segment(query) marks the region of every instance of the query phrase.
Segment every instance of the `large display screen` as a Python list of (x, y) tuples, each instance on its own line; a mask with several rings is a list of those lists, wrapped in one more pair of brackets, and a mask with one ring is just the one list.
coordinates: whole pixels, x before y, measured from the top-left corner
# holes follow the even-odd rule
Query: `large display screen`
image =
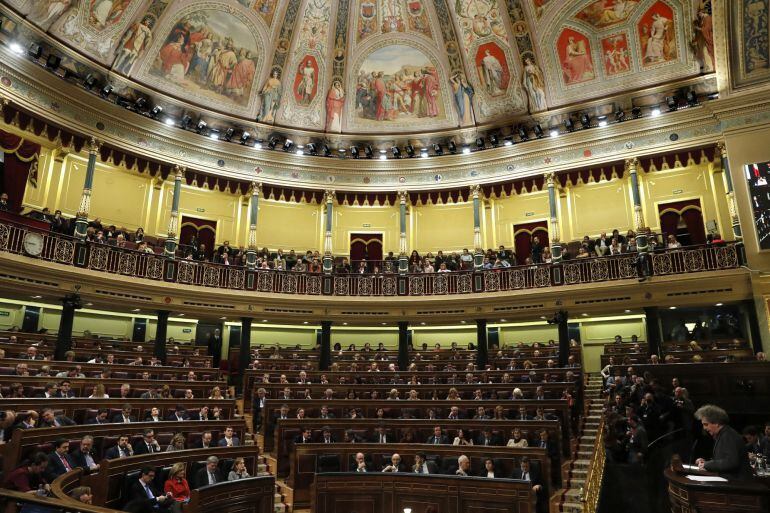
[(748, 183), (752, 209), (760, 247), (761, 249), (766, 250), (770, 249), (770, 162), (747, 165), (745, 168), (745, 176)]

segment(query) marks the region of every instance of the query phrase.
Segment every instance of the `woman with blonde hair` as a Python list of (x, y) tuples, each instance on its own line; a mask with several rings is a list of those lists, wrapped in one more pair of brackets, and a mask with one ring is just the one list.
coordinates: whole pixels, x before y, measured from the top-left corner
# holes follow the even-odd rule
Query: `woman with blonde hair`
[(216, 386), (212, 388), (211, 393), (209, 397), (209, 399), (214, 400), (221, 400), (226, 399), (223, 395), (219, 386)]
[(187, 480), (186, 479), (186, 464), (183, 462), (177, 462), (170, 469), (168, 478), (164, 484), (164, 493), (172, 495), (173, 499), (179, 503), (185, 503), (189, 501), (190, 497), (190, 488)]
[(169, 452), (173, 451), (186, 450), (186, 436), (182, 433), (176, 433), (173, 437), (170, 443), (167, 447), (166, 451)]
[(235, 459), (232, 469), (228, 475), (228, 481), (232, 481), (246, 478), (251, 477), (247, 471), (245, 461), (243, 457), (239, 457)]
[(94, 399), (106, 399), (110, 396), (106, 393), (104, 383), (97, 383), (94, 387), (93, 391), (89, 398)]

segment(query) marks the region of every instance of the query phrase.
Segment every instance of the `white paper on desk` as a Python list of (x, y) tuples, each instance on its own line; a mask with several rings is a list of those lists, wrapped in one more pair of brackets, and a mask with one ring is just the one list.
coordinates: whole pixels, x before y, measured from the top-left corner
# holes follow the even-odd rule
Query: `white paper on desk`
[(728, 480), (724, 478), (716, 476), (712, 476), (690, 475), (686, 475), (686, 478), (694, 481), (705, 482), (727, 482)]
[(690, 470), (695, 471), (699, 470), (699, 467), (696, 465), (691, 465), (683, 464), (682, 467), (686, 470)]

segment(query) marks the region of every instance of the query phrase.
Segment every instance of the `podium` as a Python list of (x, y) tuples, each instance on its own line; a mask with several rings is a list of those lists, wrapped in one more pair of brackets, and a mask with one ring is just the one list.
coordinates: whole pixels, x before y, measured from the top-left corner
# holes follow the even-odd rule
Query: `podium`
[(667, 480), (672, 513), (767, 513), (770, 509), (770, 486), (767, 481), (756, 478), (744, 480), (711, 481), (705, 482), (688, 479), (687, 475), (715, 476), (714, 474), (702, 472), (691, 472), (670, 467), (663, 472)]

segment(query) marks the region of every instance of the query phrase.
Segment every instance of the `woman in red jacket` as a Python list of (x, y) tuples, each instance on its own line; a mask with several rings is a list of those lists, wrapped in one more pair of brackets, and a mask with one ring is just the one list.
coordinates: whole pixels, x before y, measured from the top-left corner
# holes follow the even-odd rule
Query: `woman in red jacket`
[(190, 488), (186, 478), (186, 464), (182, 462), (176, 462), (170, 469), (169, 476), (164, 485), (164, 492), (167, 494), (172, 494), (174, 500), (180, 503), (187, 503), (190, 499)]

